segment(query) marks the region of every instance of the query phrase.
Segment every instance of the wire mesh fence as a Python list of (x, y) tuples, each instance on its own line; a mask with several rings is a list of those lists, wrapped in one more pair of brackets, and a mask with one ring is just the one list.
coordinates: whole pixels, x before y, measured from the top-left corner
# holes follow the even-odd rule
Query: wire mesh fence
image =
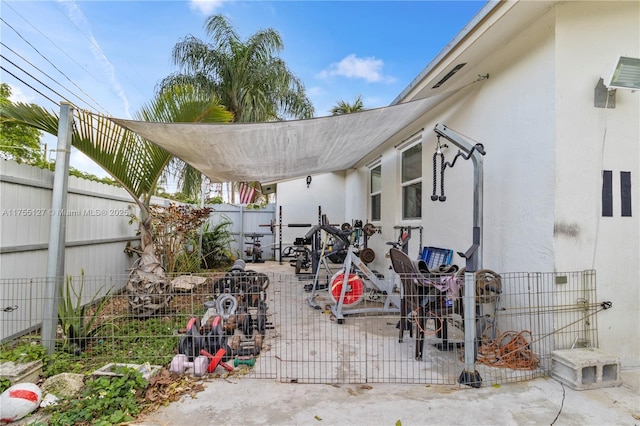
[[(72, 277), (65, 280), (59, 313), (57, 350), (74, 356), (73, 360), (88, 370), (97, 369), (109, 363), (148, 364), (170, 367), (179, 353), (187, 356), (183, 371), (192, 371), (202, 350), (211, 356), (224, 349), (223, 364), (245, 376), (301, 383), (400, 383), (456, 384), (464, 366), (464, 297), (460, 294), (430, 294), (423, 310), (406, 310), (406, 325), (402, 326), (400, 308), (388, 300), (391, 295), (369, 290), (365, 279), (362, 294), (357, 301), (343, 306), (337, 317), (335, 309), (340, 297), (332, 288), (331, 275), (324, 276), (312, 287), (312, 277), (287, 273), (274, 273), (265, 271), (247, 276), (222, 273), (183, 277), (173, 282), (168, 308), (143, 318), (131, 314), (129, 293), (125, 287), (127, 276)], [(489, 277), (500, 282), (499, 292), (492, 294), (476, 289), (477, 370), (485, 385), (524, 380), (545, 375), (550, 371), (551, 351), (576, 347), (597, 347), (597, 312), (603, 308), (596, 300), (596, 278), (594, 270), (563, 273), (505, 273)], [(37, 342), (44, 304), (50, 302), (41, 297), (48, 282), (45, 278), (1, 281), (2, 311), (1, 331), (4, 349), (24, 335)], [(423, 333), (424, 341), (420, 359), (416, 359), (416, 348)], [(211, 373), (226, 374), (224, 370), (215, 369)], [(202, 366), (210, 367), (211, 357)]]

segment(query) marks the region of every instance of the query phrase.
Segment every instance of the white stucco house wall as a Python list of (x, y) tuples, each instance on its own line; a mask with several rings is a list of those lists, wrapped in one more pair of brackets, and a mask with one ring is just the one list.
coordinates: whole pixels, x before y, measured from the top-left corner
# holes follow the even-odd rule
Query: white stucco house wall
[[(447, 92), (453, 93), (374, 152), (368, 153), (358, 166), (345, 172), (314, 176), (308, 189), (304, 178), (278, 183), (277, 202), (282, 208), (284, 224), (316, 221), (319, 205), (332, 222), (341, 223), (358, 219), (376, 224), (382, 232), (369, 240), (369, 246), (376, 250), (380, 271), (384, 266), (385, 242), (398, 238), (394, 226), (422, 226), (422, 244), (465, 251), (472, 243), (473, 168), (470, 161), (459, 159), (454, 168), (447, 169), (445, 182), (446, 202), (431, 201), (433, 178), (432, 162), (437, 140), (433, 128), (440, 123), (485, 146), (482, 266), (500, 272), (554, 272), (596, 270), (598, 301), (610, 300), (614, 308), (598, 315), (599, 347), (619, 355), (624, 366), (640, 366), (640, 197), (638, 176), (640, 172), (640, 92), (624, 89), (600, 96), (606, 103), (596, 106), (596, 88), (600, 78), (608, 78), (620, 55), (640, 59), (640, 1), (510, 1), (488, 3), (403, 91), (393, 103), (402, 103)], [(409, 184), (421, 184), (421, 208), (417, 218), (403, 218), (402, 156), (405, 150), (420, 145), (421, 171)], [(380, 172), (380, 187), (373, 190), (380, 200), (379, 218), (372, 216), (371, 171)], [(301, 229), (282, 228), (285, 245), (301, 234)], [(442, 139), (446, 160), (451, 162), (458, 148)], [(416, 230), (410, 242), (410, 255), (417, 256), (421, 247)], [(459, 256), (454, 262), (465, 265)], [(444, 79), (457, 66), (458, 71)]]

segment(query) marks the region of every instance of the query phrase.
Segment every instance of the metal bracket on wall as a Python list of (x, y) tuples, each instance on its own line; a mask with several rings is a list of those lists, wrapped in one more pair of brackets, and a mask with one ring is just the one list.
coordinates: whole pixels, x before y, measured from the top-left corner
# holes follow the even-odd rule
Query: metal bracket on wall
[(599, 108), (604, 108), (615, 109), (616, 105), (616, 89), (609, 89), (605, 86), (602, 78), (600, 78), (594, 90), (594, 107)]

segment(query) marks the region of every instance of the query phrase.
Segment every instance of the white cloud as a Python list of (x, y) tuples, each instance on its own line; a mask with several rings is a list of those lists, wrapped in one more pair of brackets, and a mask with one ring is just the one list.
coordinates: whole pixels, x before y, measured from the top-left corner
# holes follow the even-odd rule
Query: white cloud
[(349, 78), (363, 79), (369, 82), (392, 82), (396, 79), (392, 77), (383, 75), (382, 70), (384, 64), (382, 60), (373, 57), (365, 58), (358, 58), (354, 53), (346, 57), (337, 63), (332, 63), (328, 69), (317, 75), (321, 78), (325, 78), (329, 76), (341, 76)]
[(128, 119), (131, 115), (129, 110), (130, 105), (125, 92), (117, 77), (114, 66), (106, 55), (93, 35), (90, 25), (81, 9), (78, 6), (75, 0), (57, 0), (66, 7), (68, 17), (79, 29), (83, 27), (83, 33), (89, 40), (89, 47), (94, 57), (102, 66), (102, 70), (107, 76), (108, 80), (111, 84), (111, 87), (121, 101)]
[(14, 103), (24, 103), (28, 104), (34, 102), (35, 96), (25, 94), (19, 87), (15, 87), (10, 85), (11, 93), (9, 100)]
[(218, 9), (222, 7), (224, 0), (190, 0), (190, 9), (198, 11), (203, 14), (207, 15), (211, 14)]

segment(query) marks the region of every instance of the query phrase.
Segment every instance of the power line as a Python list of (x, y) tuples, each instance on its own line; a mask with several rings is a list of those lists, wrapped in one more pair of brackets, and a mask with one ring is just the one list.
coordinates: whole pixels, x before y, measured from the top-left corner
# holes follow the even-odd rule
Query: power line
[(39, 94), (53, 103), (54, 105), (59, 106), (59, 103), (53, 100), (41, 92), (12, 73), (2, 66), (0, 64), (0, 69), (1, 69), (21, 82)]
[[(67, 88), (44, 71), (32, 63), (17, 52), (9, 47), (4, 43), (0, 41), (0, 45), (7, 49), (26, 62), (45, 76), (75, 97), (83, 102), (88, 106), (92, 107), (92, 105), (81, 97)], [(18, 66), (14, 64), (10, 60), (5, 58), (6, 60), (10, 62), (16, 67)], [(101, 108), (96, 108), (99, 109)], [(105, 112), (107, 111), (102, 111)]]
[[(71, 101), (50, 87), (34, 76), (1, 54), (0, 53), (0, 58), (1, 58), (8, 62), (30, 77), (35, 81), (39, 83), (46, 88), (62, 99), (70, 103), (72, 103)], [(80, 101), (84, 102), (81, 98)]]
[[(104, 111), (107, 110), (102, 106), (94, 99), (75, 83), (63, 72), (54, 64), (47, 58), (32, 44), (27, 40), (14, 28), (1, 17), (0, 16), (0, 20), (4, 23), (10, 28), (22, 39), (30, 46), (44, 59), (50, 64), (61, 74), (70, 82), (92, 100), (97, 105)], [(34, 28), (55, 46), (59, 49), (75, 63), (79, 66), (82, 67), (77, 61), (70, 56), (62, 49), (58, 46), (32, 24), (28, 21), (7, 3), (5, 2), (4, 4), (10, 7), (17, 14)], [(95, 80), (101, 83), (95, 76), (87, 71)]]

